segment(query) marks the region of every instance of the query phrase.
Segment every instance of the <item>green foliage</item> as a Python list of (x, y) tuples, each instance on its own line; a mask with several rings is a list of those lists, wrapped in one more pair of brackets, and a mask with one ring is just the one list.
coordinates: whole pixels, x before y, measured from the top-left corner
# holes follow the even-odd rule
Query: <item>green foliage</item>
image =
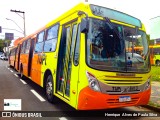
[(160, 104), (152, 102), (153, 101), (149, 101), (148, 105), (155, 107), (160, 108)]
[(4, 40), (0, 39), (0, 52), (3, 52), (3, 48), (6, 47), (7, 47), (7, 42), (9, 47), (9, 44), (10, 46), (11, 40)]
[(146, 35), (148, 43), (150, 43), (150, 35), (148, 34)]
[(152, 66), (151, 69), (151, 73), (152, 75), (151, 80), (154, 81), (160, 81), (160, 66)]
[(154, 45), (154, 40), (150, 40), (149, 45)]

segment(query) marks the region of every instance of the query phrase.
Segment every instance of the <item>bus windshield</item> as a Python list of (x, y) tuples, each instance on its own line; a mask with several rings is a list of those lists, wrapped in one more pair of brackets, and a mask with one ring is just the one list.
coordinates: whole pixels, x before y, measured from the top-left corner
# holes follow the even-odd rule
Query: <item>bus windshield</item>
[(89, 20), (89, 31), (87, 34), (87, 47), (86, 45), (87, 51), (87, 65), (93, 68), (101, 70), (113, 71), (128, 72), (148, 72), (150, 64), (149, 63), (148, 43), (146, 37), (146, 33), (138, 29), (121, 25), (115, 24), (114, 23), (110, 24), (107, 22), (108, 21), (91, 18)]

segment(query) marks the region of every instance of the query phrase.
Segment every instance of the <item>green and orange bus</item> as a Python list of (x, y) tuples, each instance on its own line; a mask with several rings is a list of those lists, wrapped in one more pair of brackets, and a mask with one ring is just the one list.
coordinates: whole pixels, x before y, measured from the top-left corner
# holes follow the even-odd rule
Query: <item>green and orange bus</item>
[(150, 44), (149, 49), (150, 47), (150, 53), (151, 65), (153, 65), (160, 66), (160, 45), (153, 45), (151, 46)]
[[(21, 73), (21, 77), (26, 76), (45, 89), (47, 100), (54, 103), (57, 96), (59, 98), (76, 109), (81, 110), (104, 109), (122, 107), (128, 106), (145, 105), (148, 103), (151, 91), (150, 80), (150, 74), (149, 47), (146, 37), (146, 32), (144, 26), (139, 19), (124, 13), (115, 10), (91, 4), (80, 3), (76, 6), (56, 19), (50, 22), (34, 33), (20, 40), (17, 46), (15, 69)], [(143, 48), (140, 53), (134, 50), (137, 46)]]

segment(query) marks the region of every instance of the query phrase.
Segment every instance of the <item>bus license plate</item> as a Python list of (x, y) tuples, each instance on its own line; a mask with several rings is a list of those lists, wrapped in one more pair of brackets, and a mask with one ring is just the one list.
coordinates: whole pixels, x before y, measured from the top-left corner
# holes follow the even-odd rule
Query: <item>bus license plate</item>
[(124, 102), (131, 101), (131, 97), (129, 96), (120, 96), (119, 98), (119, 102)]

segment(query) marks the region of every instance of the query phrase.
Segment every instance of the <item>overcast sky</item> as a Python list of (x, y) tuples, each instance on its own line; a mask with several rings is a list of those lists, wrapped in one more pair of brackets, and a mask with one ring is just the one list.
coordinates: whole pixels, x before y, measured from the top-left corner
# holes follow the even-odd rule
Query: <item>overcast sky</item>
[[(23, 19), (15, 13), (9, 11), (12, 9), (15, 10), (25, 11), (26, 23), (26, 31), (27, 35), (28, 35), (45, 25), (47, 23), (59, 16), (77, 4), (81, 2), (84, 2), (86, 0), (35, 0), (0, 0), (0, 25), (3, 28), (15, 29), (22, 32), (12, 21), (16, 22), (23, 30)], [(160, 16), (160, 13), (159, 0), (88, 0), (90, 4), (91, 3), (92, 3), (104, 6), (109, 8), (116, 9), (136, 17), (140, 19), (145, 25), (146, 27), (147, 33), (149, 33), (149, 22), (151, 18), (158, 16)], [(3, 33), (0, 33), (0, 38), (2, 38), (6, 31), (7, 32), (12, 32), (18, 37), (22, 36), (24, 35), (20, 33), (13, 30), (7, 30), (3, 29)], [(8, 20), (6, 20), (6, 18), (12, 19), (14, 21)]]

